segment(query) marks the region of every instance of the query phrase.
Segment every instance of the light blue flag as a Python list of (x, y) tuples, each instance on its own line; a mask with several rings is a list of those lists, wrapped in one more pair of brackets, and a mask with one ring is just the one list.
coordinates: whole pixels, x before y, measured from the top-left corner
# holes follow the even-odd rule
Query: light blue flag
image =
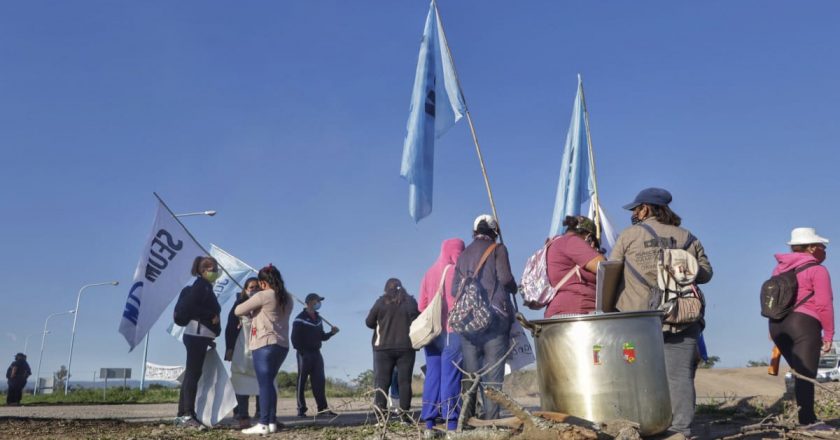
[[(575, 216), (585, 212), (590, 219), (600, 219), (601, 245), (609, 252), (615, 243), (617, 235), (611, 223), (601, 206), (594, 206), (595, 184), (594, 166), (591, 161), (589, 141), (586, 126), (582, 78), (578, 74), (578, 87), (569, 128), (567, 134), (561, 165), (560, 175), (549, 237), (562, 233), (562, 223), (566, 216)], [(596, 208), (598, 212), (596, 217)]]
[(421, 43), (407, 126), (407, 134), (404, 145), (400, 175), (409, 182), (409, 211), (412, 218), (417, 222), (431, 213), (433, 188), (434, 148), (435, 139), (440, 137), (460, 119), (465, 115), (466, 107), (459, 85), (435, 1), (433, 0), (428, 13)]
[(591, 170), (589, 151), (589, 145), (585, 123), (582, 79), (578, 75), (578, 85), (577, 94), (574, 102), (571, 120), (567, 134), (561, 163), (560, 176), (549, 236), (554, 236), (561, 232), (562, 224), (565, 217), (571, 215), (581, 215), (586, 203), (591, 200), (595, 192), (595, 185)]

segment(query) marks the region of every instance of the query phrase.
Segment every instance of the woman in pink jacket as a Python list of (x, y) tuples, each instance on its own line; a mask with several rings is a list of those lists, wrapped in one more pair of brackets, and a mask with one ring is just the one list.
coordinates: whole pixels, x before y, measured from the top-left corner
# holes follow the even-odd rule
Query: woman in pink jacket
[[(834, 317), (832, 288), (828, 271), (821, 263), (825, 260), (828, 240), (816, 234), (814, 228), (796, 228), (791, 233), (790, 247), (793, 252), (775, 255), (778, 264), (773, 271), (774, 276), (792, 270), (798, 270), (797, 275), (798, 290), (794, 310), (782, 319), (778, 320), (770, 319), (769, 328), (771, 337), (788, 363), (796, 372), (812, 379), (816, 377), (820, 352), (827, 353), (831, 348), (834, 332)], [(803, 425), (814, 424), (817, 420), (814, 410), (814, 384), (797, 378), (795, 382), (795, 395), (799, 408), (799, 423)]]
[(459, 335), (451, 330), (448, 324), (449, 313), (454, 305), (454, 299), (451, 294), (456, 261), (466, 246), (462, 239), (448, 239), (442, 243), (440, 256), (425, 274), (421, 284), (418, 308), (421, 313), (439, 292), (442, 296), (442, 327), (446, 330), (434, 340), (424, 347), (426, 360), (426, 368), (423, 392), (421, 418), (426, 424), (426, 429), (432, 430), (435, 424), (435, 419), (439, 417), (447, 421), (447, 429), (454, 431), (457, 427), (457, 422), (460, 412), (459, 400), (461, 385), (461, 372), (452, 364), (460, 364), (462, 359)]

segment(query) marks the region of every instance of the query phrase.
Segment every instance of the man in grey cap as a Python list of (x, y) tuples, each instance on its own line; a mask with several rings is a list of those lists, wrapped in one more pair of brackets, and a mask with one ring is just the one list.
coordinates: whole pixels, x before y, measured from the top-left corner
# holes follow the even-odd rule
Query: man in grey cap
[(305, 298), (306, 308), (295, 318), (292, 329), (291, 340), (293, 346), (297, 352), (298, 377), (297, 386), (297, 408), (299, 417), (306, 417), (307, 407), (304, 393), (307, 381), (310, 377), (312, 390), (317, 406), (317, 415), (333, 417), (337, 415), (328, 408), (325, 393), (325, 381), (324, 362), (320, 350), (323, 341), (328, 340), (340, 330), (334, 325), (329, 333), (323, 331), (323, 321), (318, 312), (322, 302), (325, 298), (315, 293), (310, 293)]
[[(701, 284), (709, 282), (712, 277), (712, 267), (699, 240), (687, 230), (680, 227), (681, 218), (669, 208), (673, 196), (666, 190), (659, 188), (648, 188), (639, 192), (633, 202), (623, 207), (632, 212), (631, 220), (632, 226), (622, 231), (608, 259), (622, 261), (624, 265), (624, 285), (619, 295), (616, 307), (621, 312), (647, 310), (657, 307), (652, 302), (653, 293), (652, 288), (657, 285), (657, 257), (660, 249), (682, 248), (697, 259), (698, 271), (695, 282)], [(673, 416), (671, 430), (690, 438), (695, 408), (694, 368), (698, 340), (704, 324), (702, 318), (697, 322), (678, 327), (663, 325), (663, 333), (665, 345), (665, 361)]]

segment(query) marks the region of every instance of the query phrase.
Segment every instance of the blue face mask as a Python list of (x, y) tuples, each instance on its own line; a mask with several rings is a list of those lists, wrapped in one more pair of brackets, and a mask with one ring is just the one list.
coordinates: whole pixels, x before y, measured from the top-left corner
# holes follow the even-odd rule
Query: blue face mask
[(319, 301), (318, 303), (314, 304), (313, 308), (316, 312), (317, 311), (321, 308), (321, 304)]

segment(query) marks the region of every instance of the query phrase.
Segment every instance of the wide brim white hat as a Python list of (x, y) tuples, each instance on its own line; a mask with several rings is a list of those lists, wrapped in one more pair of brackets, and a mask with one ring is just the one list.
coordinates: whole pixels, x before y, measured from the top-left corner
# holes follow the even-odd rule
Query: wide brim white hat
[(787, 245), (796, 245), (819, 244), (828, 244), (829, 240), (816, 234), (815, 228), (803, 227), (796, 228), (791, 231), (791, 238)]

